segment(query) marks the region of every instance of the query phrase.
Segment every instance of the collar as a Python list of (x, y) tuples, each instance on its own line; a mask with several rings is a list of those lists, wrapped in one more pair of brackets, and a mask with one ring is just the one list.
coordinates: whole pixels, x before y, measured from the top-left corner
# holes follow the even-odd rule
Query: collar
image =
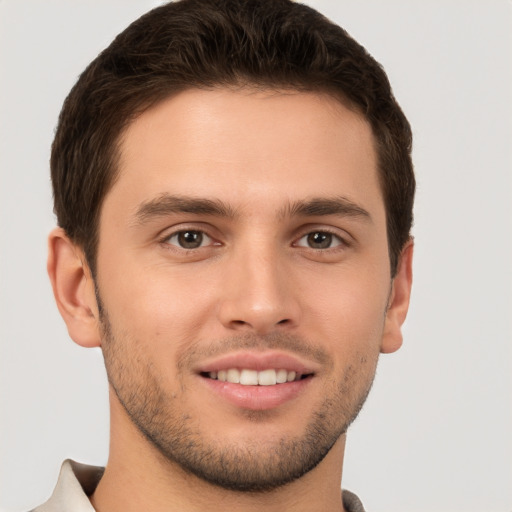
[(58, 481), (53, 493), (47, 502), (33, 510), (32, 512), (69, 512), (71, 509), (74, 512), (95, 512), (88, 498), (93, 493), (103, 474), (105, 468), (94, 466), (86, 465), (67, 459), (62, 463)]
[[(70, 509), (74, 512), (95, 512), (88, 498), (94, 491), (104, 473), (104, 467), (94, 466), (83, 464), (67, 459), (62, 464), (58, 481), (53, 493), (47, 502), (30, 512), (69, 512)], [(362, 504), (358, 497), (350, 491), (344, 490), (342, 496), (344, 507), (350, 512), (365, 512)]]

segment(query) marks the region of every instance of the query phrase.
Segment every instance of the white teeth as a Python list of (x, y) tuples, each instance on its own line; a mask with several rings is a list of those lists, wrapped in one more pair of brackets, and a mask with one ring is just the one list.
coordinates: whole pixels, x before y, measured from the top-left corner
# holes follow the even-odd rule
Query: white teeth
[(270, 385), (275, 385), (277, 381), (276, 375), (276, 371), (272, 369), (268, 369), (270, 370), (265, 370), (258, 373), (258, 381), (259, 385), (267, 386)]
[(287, 382), (288, 373), (286, 370), (282, 369), (281, 369), (277, 371), (276, 376), (276, 382), (279, 383), (283, 383)]
[(257, 385), (266, 386), (295, 381), (300, 379), (300, 376), (294, 371), (288, 371), (284, 369), (268, 369), (260, 371), (245, 369), (240, 370), (236, 368), (232, 368), (227, 370), (212, 371), (207, 374), (212, 379), (216, 379), (220, 381), (245, 385)]
[(247, 385), (258, 385), (258, 372), (255, 370), (251, 370), (243, 369), (240, 373), (240, 384)]
[(227, 382), (234, 383), (239, 383), (240, 381), (240, 371), (237, 369), (228, 369), (227, 372)]

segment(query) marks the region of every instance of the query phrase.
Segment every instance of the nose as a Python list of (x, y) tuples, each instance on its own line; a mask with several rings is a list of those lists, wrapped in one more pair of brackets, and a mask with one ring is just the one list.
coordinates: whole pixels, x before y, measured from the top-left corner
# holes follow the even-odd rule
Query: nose
[(226, 329), (244, 332), (251, 332), (263, 335), (276, 330), (289, 330), (295, 328), (299, 323), (301, 312), (298, 294), (298, 285), (286, 263), (286, 258), (270, 250), (257, 250), (253, 248), (241, 252), (229, 262), (224, 281), (218, 311), (219, 320)]

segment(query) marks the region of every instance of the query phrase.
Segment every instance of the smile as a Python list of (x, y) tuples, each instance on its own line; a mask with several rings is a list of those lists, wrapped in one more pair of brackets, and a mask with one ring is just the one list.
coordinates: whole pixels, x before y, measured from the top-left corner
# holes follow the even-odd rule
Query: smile
[(263, 351), (242, 350), (203, 361), (200, 366), (196, 368), (195, 372), (212, 395), (211, 396), (227, 402), (239, 409), (254, 410), (268, 410), (281, 406), (301, 396), (313, 385), (314, 377), (318, 375), (322, 368), (320, 364), (311, 360), (306, 360), (297, 355), (275, 350)]
[(308, 375), (301, 375), (294, 371), (289, 371), (285, 369), (267, 369), (260, 371), (249, 369), (243, 369), (231, 368), (226, 370), (212, 371), (207, 374), (210, 379), (248, 386), (269, 386), (291, 382), (304, 378)]

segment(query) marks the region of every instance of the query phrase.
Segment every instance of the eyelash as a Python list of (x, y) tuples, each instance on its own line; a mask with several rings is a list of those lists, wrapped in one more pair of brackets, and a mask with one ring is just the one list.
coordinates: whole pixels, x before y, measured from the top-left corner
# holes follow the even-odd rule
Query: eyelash
[[(313, 229), (308, 231), (299, 237), (292, 245), (296, 247), (301, 247), (312, 250), (316, 252), (325, 251), (334, 251), (344, 249), (350, 245), (345, 238), (334, 232), (328, 229), (322, 228), (317, 229)], [(311, 247), (308, 245), (300, 245), (300, 240), (319, 234), (323, 235), (327, 235), (330, 239), (330, 243), (336, 242), (335, 246), (325, 247)]]
[[(167, 235), (160, 240), (160, 243), (164, 245), (169, 249), (181, 251), (190, 251), (194, 252), (207, 247), (223, 245), (218, 242), (204, 230), (200, 229), (190, 229), (184, 228)], [(350, 247), (350, 243), (345, 238), (334, 232), (328, 229), (322, 228), (317, 229), (312, 229), (304, 233), (292, 243), (292, 247), (300, 247), (317, 252), (336, 251), (345, 249)], [(209, 241), (208, 245), (200, 245), (197, 247), (184, 247), (178, 243), (171, 243), (172, 239), (181, 235), (185, 235), (187, 233), (192, 233), (201, 237), (200, 244), (204, 241), (205, 236)], [(299, 243), (304, 239), (316, 235), (327, 235), (330, 246), (335, 241), (335, 246), (323, 247), (312, 247), (308, 245), (303, 245)], [(324, 242), (321, 239), (319, 243)]]
[[(205, 230), (194, 228), (196, 229), (189, 229), (185, 228), (168, 234), (160, 240), (160, 243), (166, 246), (168, 249), (171, 248), (174, 250), (195, 251), (210, 246), (219, 246), (222, 244), (220, 242), (216, 242), (214, 238), (208, 234)], [(190, 233), (199, 234), (201, 237), (201, 243), (205, 237), (211, 241), (205, 246), (201, 245), (198, 247), (184, 247), (178, 244), (171, 243), (172, 239), (181, 235), (185, 235), (186, 233)]]

